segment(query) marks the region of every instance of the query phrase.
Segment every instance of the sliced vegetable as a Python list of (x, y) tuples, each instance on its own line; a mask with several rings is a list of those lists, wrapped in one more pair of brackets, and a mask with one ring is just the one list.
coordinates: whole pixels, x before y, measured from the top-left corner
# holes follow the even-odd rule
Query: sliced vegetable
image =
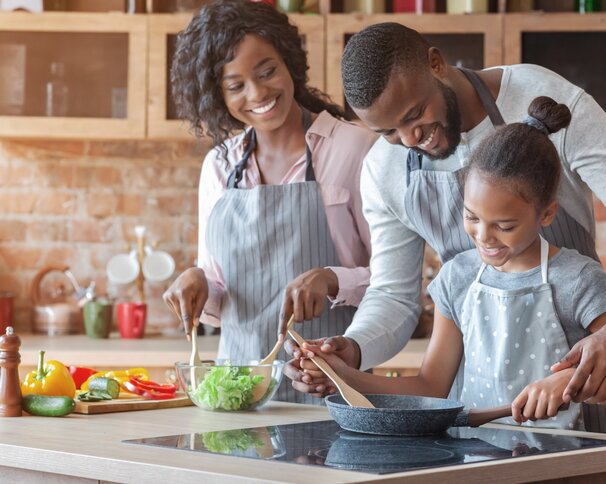
[(142, 380), (149, 380), (149, 376), (147, 370), (144, 368), (133, 368), (125, 370), (118, 370), (106, 371), (98, 372), (90, 376), (87, 381), (82, 384), (81, 388), (84, 392), (89, 390), (89, 382), (93, 379), (99, 377), (103, 377), (112, 378), (118, 381), (118, 382), (125, 391), (129, 391), (122, 385), (123, 382), (128, 380), (131, 376), (136, 376)]
[(121, 384), (129, 391), (136, 394), (142, 396), (147, 399), (158, 400), (162, 400), (175, 398), (175, 393), (162, 392), (151, 390), (146, 390), (138, 387), (130, 381), (126, 381)]
[(44, 362), (44, 351), (40, 351), (39, 356), (37, 369), (27, 374), (21, 386), (22, 395), (32, 394), (37, 395), (60, 396), (69, 397), (73, 399), (76, 389), (74, 381), (68, 369), (61, 363), (55, 360)]
[(131, 383), (136, 387), (143, 390), (152, 391), (163, 393), (175, 393), (177, 390), (177, 386), (173, 384), (162, 384), (149, 380), (142, 380), (136, 376), (134, 376), (129, 378), (130, 383)]
[(88, 393), (103, 393), (107, 394), (112, 398), (118, 398), (120, 391), (120, 385), (116, 379), (105, 377), (97, 377), (89, 381), (88, 389)]
[(73, 398), (65, 396), (52, 396), (44, 395), (26, 394), (22, 400), (22, 408), (28, 413), (32, 415), (52, 417), (66, 416), (73, 411), (75, 407), (75, 403)]
[(95, 402), (109, 400), (113, 399), (109, 393), (101, 391), (93, 391), (89, 392), (80, 393), (77, 397), (78, 400), (88, 402)]
[(84, 367), (79, 367), (72, 365), (69, 366), (69, 371), (73, 379), (76, 386), (76, 389), (80, 389), (82, 384), (91, 376), (98, 372), (96, 370)]

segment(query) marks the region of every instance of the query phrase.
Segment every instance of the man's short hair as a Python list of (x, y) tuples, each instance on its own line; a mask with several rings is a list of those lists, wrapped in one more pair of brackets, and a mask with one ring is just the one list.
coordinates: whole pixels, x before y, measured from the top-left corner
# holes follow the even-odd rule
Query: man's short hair
[(352, 36), (346, 46), (341, 63), (342, 77), (345, 97), (351, 107), (365, 109), (371, 106), (383, 92), (393, 71), (417, 73), (427, 64), (427, 54), (430, 44), (416, 31), (397, 23), (389, 22), (372, 25)]

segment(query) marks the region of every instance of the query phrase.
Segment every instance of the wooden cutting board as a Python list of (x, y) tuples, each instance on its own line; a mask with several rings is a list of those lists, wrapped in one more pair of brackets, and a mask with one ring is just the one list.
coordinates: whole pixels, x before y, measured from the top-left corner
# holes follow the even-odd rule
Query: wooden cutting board
[(83, 402), (76, 399), (76, 405), (74, 413), (87, 414), (97, 414), (130, 411), (181, 407), (193, 405), (190, 399), (182, 392), (177, 392), (175, 399), (161, 400), (147, 400), (140, 398), (124, 398), (106, 401), (94, 402)]

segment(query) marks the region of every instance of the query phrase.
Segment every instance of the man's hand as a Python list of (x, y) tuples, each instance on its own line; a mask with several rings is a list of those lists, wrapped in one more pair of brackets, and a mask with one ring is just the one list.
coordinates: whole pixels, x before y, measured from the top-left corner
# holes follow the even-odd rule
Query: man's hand
[(205, 304), (208, 297), (208, 284), (203, 270), (199, 268), (189, 268), (180, 275), (169, 287), (163, 294), (163, 298), (165, 302), (175, 313), (182, 322), (186, 336), (190, 340), (192, 325), (197, 326)]
[(550, 368), (555, 373), (578, 365), (570, 381), (563, 392), (563, 400), (566, 404), (572, 400), (576, 402), (598, 403), (606, 401), (606, 326), (576, 343), (570, 351), (557, 363)]
[(284, 294), (281, 311), (281, 319), (278, 334), (278, 339), (281, 335), (285, 336), (287, 323), (291, 315), (294, 314), (296, 322), (301, 322), (305, 320), (311, 320), (321, 315), (326, 302), (327, 296), (336, 297), (339, 289), (337, 276), (332, 270), (323, 268), (314, 268), (300, 275), (290, 282), (285, 289)]
[(529, 420), (536, 421), (534, 420), (545, 419), (555, 416), (560, 408), (564, 404), (562, 396), (563, 391), (573, 373), (573, 369), (568, 369), (551, 375), (543, 379), (528, 385), (523, 390), (512, 403), (512, 416), (515, 421), (521, 424)]
[[(334, 385), (307, 357), (311, 355), (307, 350), (301, 348), (293, 341), (289, 339), (285, 343), (285, 351), (294, 358), (284, 367), (284, 374), (292, 380), (292, 386), (298, 391), (311, 394), (317, 397), (322, 397), (337, 391)], [(309, 345), (320, 347), (322, 354), (335, 354), (349, 366), (358, 369), (360, 362), (360, 348), (354, 340), (341, 336), (331, 337), (308, 341)]]

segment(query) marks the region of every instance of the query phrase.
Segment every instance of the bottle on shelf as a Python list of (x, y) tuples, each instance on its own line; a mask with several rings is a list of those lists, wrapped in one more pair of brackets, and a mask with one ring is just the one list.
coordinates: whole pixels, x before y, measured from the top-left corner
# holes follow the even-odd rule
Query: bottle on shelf
[(474, 13), (484, 13), (488, 12), (488, 0), (447, 0), (447, 12), (451, 14)]
[(596, 12), (601, 10), (600, 0), (575, 0), (575, 11), (582, 13), (587, 13)]
[(22, 396), (18, 371), (18, 366), (20, 362), (20, 357), (19, 350), (21, 343), (20, 339), (14, 332), (12, 326), (8, 326), (4, 335), (0, 336), (0, 417), (18, 417), (22, 415)]
[(50, 78), (46, 85), (46, 116), (66, 116), (68, 109), (68, 88), (64, 77), (65, 71), (63, 62), (52, 62), (50, 69)]
[(344, 11), (347, 12), (368, 14), (381, 13), (385, 13), (385, 4), (384, 0), (344, 0)]
[(435, 0), (392, 0), (392, 11), (395, 13), (413, 12), (418, 14), (427, 13), (431, 13), (436, 12), (436, 4)]

